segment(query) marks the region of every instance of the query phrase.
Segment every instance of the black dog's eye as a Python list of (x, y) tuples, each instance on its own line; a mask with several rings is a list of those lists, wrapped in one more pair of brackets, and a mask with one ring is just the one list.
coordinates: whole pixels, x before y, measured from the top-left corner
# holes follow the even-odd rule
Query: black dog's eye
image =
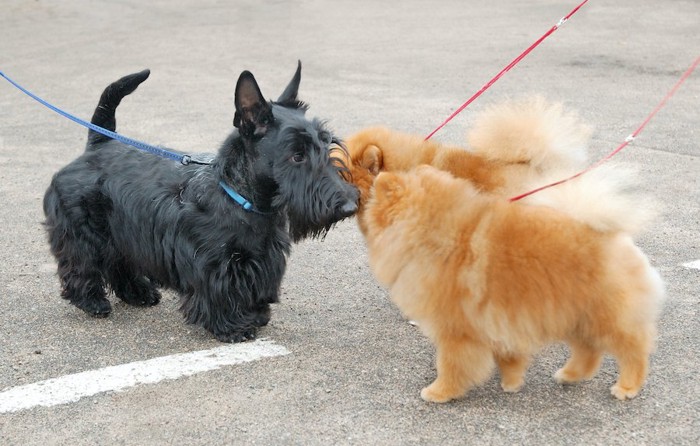
[(263, 115), (262, 115), (259, 120), (260, 124), (265, 125), (263, 126), (268, 126), (272, 124), (274, 120), (274, 118), (271, 114), (267, 113)]
[(297, 152), (291, 157), (292, 162), (297, 163), (303, 163), (306, 159), (306, 154), (303, 152)]

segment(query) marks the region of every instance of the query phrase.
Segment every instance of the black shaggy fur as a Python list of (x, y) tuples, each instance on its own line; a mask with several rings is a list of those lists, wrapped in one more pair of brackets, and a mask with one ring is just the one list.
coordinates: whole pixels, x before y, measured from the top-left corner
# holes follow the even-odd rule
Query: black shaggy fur
[[(107, 316), (112, 309), (105, 292), (110, 288), (118, 298), (132, 305), (149, 306), (159, 303), (161, 286), (176, 290), (181, 295), (181, 309), (187, 322), (204, 327), (224, 343), (255, 338), (256, 329), (268, 323), (271, 303), (277, 302), (291, 242), (324, 235), (334, 223), (356, 212), (358, 193), (343, 177), (347, 170), (328, 154), (337, 141), (322, 122), (305, 118), (306, 106), (297, 99), (301, 65), (277, 102), (265, 101), (251, 72), (242, 72), (235, 90), (235, 129), (224, 143), (210, 165), (184, 165), (140, 151), (90, 130), (86, 152), (57, 173), (43, 198), (50, 248), (57, 260), (63, 298), (94, 316)], [(116, 128), (115, 111), (123, 97), (133, 92), (150, 74), (148, 70), (124, 77), (105, 89), (91, 121), (112, 131)], [(247, 211), (229, 197), (218, 182), (222, 181), (250, 201), (257, 212)]]

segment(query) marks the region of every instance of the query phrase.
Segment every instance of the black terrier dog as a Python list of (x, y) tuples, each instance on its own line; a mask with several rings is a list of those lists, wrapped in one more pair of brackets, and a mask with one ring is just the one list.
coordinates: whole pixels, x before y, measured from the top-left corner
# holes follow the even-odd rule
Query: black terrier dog
[[(85, 153), (56, 174), (43, 199), (50, 249), (57, 260), (63, 298), (90, 314), (101, 317), (109, 315), (112, 307), (106, 297), (106, 287), (127, 304), (143, 306), (155, 305), (160, 301), (159, 286), (175, 289), (181, 296), (181, 309), (187, 322), (204, 327), (222, 342), (236, 342), (255, 338), (256, 329), (269, 323), (271, 303), (277, 302), (291, 242), (324, 235), (336, 222), (357, 212), (358, 191), (346, 181), (347, 168), (329, 153), (340, 143), (320, 121), (305, 118), (307, 106), (297, 99), (302, 64), (278, 100), (266, 102), (253, 75), (245, 70), (238, 80), (235, 93), (234, 130), (208, 165), (185, 165), (143, 152), (90, 130)], [(106, 87), (91, 122), (112, 131), (116, 129), (115, 111), (121, 100), (149, 76), (148, 70), (125, 77)]]

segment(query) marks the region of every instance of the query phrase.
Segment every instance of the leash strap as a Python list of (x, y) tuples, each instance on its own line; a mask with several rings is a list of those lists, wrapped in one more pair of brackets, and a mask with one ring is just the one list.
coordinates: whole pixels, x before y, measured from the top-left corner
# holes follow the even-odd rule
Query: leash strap
[(38, 102), (55, 112), (78, 124), (96, 132), (136, 148), (159, 156), (177, 161), (184, 165), (193, 163), (206, 165), (211, 163), (194, 159), (189, 155), (183, 155), (169, 151), (160, 147), (153, 146), (137, 140), (124, 136), (81, 119), (49, 103), (26, 89), (13, 80), (0, 70), (0, 76), (4, 78), (14, 86), (21, 91)]
[[(145, 143), (119, 134), (81, 119), (53, 105), (29, 91), (7, 76), (4, 72), (0, 70), (0, 76), (4, 78), (22, 92), (53, 111), (80, 125), (106, 136), (136, 148), (159, 156), (177, 161), (184, 165), (194, 164), (209, 165), (212, 163), (203, 160), (195, 159), (190, 155), (184, 155), (172, 152), (162, 148), (150, 145)], [(263, 215), (267, 214), (259, 211), (247, 200), (222, 181), (221, 180), (220, 184), (227, 194), (246, 211), (253, 212)]]
[(556, 186), (574, 179), (594, 169), (609, 160), (623, 149), (637, 137), (650, 121), (675, 93), (681, 85), (693, 72), (700, 62), (700, 56), (694, 62), (683, 74), (679, 80), (663, 99), (647, 117), (637, 129), (625, 139), (625, 141), (609, 154), (594, 164), (582, 171), (570, 177), (535, 189), (509, 199), (512, 203), (521, 199), (546, 189)]
[(517, 57), (494, 77), (455, 111), (441, 124), (430, 133), (424, 140), (428, 140), (468, 106), (489, 88), (507, 72), (517, 64), (543, 41), (557, 30), (561, 26), (571, 18), (588, 0), (585, 0), (577, 6), (541, 37)]

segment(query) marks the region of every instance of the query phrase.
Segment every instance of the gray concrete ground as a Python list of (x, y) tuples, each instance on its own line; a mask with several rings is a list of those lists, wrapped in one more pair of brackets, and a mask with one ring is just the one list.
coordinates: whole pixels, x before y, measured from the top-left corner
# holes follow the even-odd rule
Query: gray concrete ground
[[(369, 273), (364, 243), (353, 220), (342, 223), (323, 241), (308, 241), (295, 246), (283, 288), (283, 300), (262, 335), (290, 349), (291, 354), (116, 393), (99, 394), (71, 404), (0, 415), (0, 445), (189, 444), (698, 444), (700, 440), (700, 327), (698, 316), (700, 273), (681, 264), (700, 258), (699, 212), (700, 190), (700, 71), (691, 78), (620, 158), (640, 165), (649, 195), (665, 203), (665, 213), (638, 241), (666, 279), (669, 298), (660, 322), (659, 342), (646, 387), (637, 399), (626, 403), (614, 400), (607, 391), (617, 375), (613, 360), (606, 360), (599, 375), (589, 383), (562, 388), (550, 376), (566, 360), (566, 348), (558, 345), (543, 350), (528, 372), (526, 388), (516, 395), (502, 393), (496, 377), (458, 402), (440, 406), (423, 403), (418, 393), (434, 376), (432, 347), (415, 328), (407, 324)], [(296, 1), (88, 1), (2, 0), (0, 11), (0, 68), (38, 94), (83, 117), (89, 117), (103, 87), (118, 77), (148, 67), (152, 77), (119, 109), (119, 129), (129, 136), (187, 151), (215, 150), (230, 130), (233, 113), (232, 94), (237, 75), (246, 68), (255, 74), (266, 97), (276, 97), (292, 75), (298, 58), (304, 62), (301, 97), (342, 136), (374, 123), (424, 135), (579, 2), (521, 1)], [(0, 390), (62, 375), (181, 352), (207, 349), (219, 345), (205, 331), (183, 324), (174, 295), (168, 293), (159, 307), (132, 309), (116, 301), (111, 318), (95, 321), (62, 301), (42, 228), (41, 199), (53, 173), (82, 152), (86, 131), (37, 104), (0, 81), (0, 315)], [(459, 144), (475, 111), (500, 98), (536, 92), (567, 103), (596, 128), (592, 148), (594, 158), (613, 149), (642, 121), (699, 53), (700, 2), (696, 0), (594, 0), (435, 138)]]

